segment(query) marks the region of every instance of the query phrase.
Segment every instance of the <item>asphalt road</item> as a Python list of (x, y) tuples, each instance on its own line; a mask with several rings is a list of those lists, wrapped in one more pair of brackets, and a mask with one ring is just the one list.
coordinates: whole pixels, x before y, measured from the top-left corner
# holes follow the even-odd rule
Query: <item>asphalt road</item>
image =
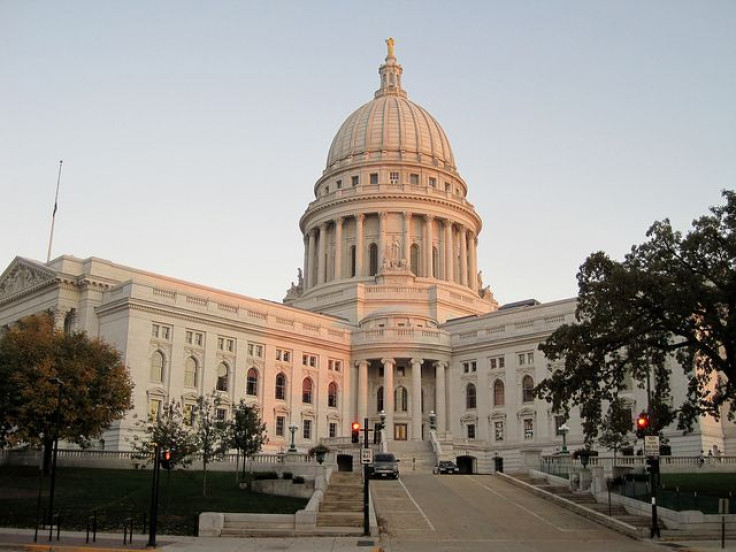
[(614, 551), (629, 552), (666, 550), (650, 542), (639, 542), (594, 523), (492, 476), (409, 474), (396, 481), (372, 481), (375, 509), (387, 533), (382, 540), (386, 552), (496, 552), (537, 552)]

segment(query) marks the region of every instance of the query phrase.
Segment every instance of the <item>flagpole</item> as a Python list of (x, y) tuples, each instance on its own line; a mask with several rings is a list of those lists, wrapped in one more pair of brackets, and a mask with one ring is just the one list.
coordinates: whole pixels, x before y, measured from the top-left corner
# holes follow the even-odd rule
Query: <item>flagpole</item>
[(50, 261), (52, 246), (54, 230), (55, 216), (57, 211), (59, 194), (61, 173), (62, 171), (63, 159), (59, 163), (59, 169), (58, 173), (55, 200), (52, 216), (50, 235), (47, 256), (47, 263)]

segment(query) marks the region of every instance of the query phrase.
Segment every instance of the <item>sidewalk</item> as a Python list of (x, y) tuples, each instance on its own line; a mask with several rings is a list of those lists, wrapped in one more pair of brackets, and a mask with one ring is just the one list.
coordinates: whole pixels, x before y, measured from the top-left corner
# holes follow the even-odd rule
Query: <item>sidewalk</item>
[[(381, 552), (380, 539), (375, 537), (277, 537), (205, 538), (181, 536), (163, 535), (157, 537), (157, 548), (165, 552), (263, 552), (275, 550), (293, 552)], [(148, 539), (147, 535), (135, 534), (131, 544), (123, 544), (123, 534), (98, 533), (96, 542), (85, 543), (85, 532), (63, 532), (60, 540), (49, 541), (47, 532), (39, 533), (37, 543), (33, 542), (34, 530), (0, 528), (0, 551), (35, 552), (127, 552), (145, 550)]]

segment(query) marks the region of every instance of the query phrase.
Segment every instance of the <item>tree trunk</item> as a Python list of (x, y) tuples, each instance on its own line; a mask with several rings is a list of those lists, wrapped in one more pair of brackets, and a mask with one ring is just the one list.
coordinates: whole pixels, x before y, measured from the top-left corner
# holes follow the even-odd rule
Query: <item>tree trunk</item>
[(203, 497), (206, 497), (207, 479), (207, 462), (203, 460)]
[(45, 476), (50, 474), (54, 440), (44, 435), (43, 440), (43, 448), (42, 467), (42, 471)]

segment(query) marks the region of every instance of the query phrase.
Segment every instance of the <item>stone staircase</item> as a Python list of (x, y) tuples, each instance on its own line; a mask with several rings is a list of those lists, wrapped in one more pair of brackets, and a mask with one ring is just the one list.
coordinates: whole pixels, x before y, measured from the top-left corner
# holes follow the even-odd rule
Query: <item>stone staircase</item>
[(331, 477), (327, 488), (324, 493), (317, 517), (317, 527), (344, 527), (363, 528), (363, 485), (360, 472), (334, 472)]
[(401, 474), (419, 473), (431, 473), (436, 463), (436, 457), (432, 449), (432, 444), (428, 441), (388, 441), (388, 451), (392, 453), (400, 460), (399, 465), (399, 470)]

